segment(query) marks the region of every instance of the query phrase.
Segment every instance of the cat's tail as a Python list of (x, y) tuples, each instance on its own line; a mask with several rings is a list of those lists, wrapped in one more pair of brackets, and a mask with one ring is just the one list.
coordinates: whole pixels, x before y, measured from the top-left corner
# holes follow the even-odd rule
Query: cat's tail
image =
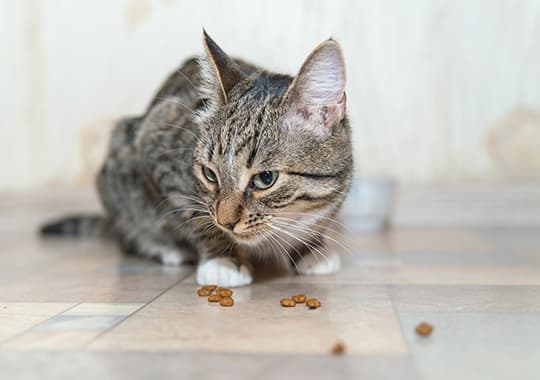
[(56, 220), (41, 226), (40, 231), (39, 230), (41, 236), (53, 236), (86, 237), (99, 237), (108, 235), (110, 231), (110, 223), (103, 215), (73, 215)]

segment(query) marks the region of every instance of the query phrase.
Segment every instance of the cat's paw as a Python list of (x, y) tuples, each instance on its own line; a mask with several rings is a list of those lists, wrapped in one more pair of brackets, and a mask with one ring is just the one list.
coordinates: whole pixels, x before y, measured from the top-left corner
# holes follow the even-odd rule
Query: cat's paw
[(208, 285), (213, 284), (224, 287), (236, 287), (248, 285), (252, 283), (253, 279), (251, 271), (248, 266), (241, 264), (239, 267), (232, 259), (223, 257), (221, 258), (215, 258), (202, 262), (198, 265), (196, 277), (199, 285)]
[(312, 253), (303, 256), (297, 263), (297, 269), (300, 274), (309, 275), (320, 275), (333, 274), (339, 271), (341, 267), (341, 260), (339, 254), (332, 252), (325, 252), (326, 259), (322, 255), (316, 252), (310, 252)]
[(180, 248), (174, 247), (158, 244), (149, 244), (144, 247), (144, 249), (141, 253), (142, 255), (153, 259), (159, 261), (162, 265), (167, 266), (176, 267), (185, 264), (195, 263), (196, 257), (192, 253)]
[(165, 266), (179, 266), (183, 264), (187, 261), (185, 256), (183, 253), (173, 249), (169, 249), (171, 250), (163, 250), (159, 255), (159, 259), (161, 263)]

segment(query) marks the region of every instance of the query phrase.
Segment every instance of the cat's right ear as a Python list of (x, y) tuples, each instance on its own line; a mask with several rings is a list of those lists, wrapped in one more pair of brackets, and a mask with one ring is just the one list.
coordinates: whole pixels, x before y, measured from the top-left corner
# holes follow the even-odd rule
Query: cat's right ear
[(206, 57), (201, 60), (202, 73), (207, 85), (214, 94), (218, 96), (222, 104), (228, 103), (230, 91), (236, 84), (245, 78), (245, 74), (240, 69), (236, 63), (223, 51), (203, 29), (203, 42), (206, 52)]
[(329, 39), (316, 47), (306, 59), (283, 99), (283, 103), (290, 107), (289, 116), (292, 120), (301, 125), (311, 125), (316, 133), (326, 135), (334, 125), (345, 117), (346, 107), (345, 82), (345, 65), (343, 56), (340, 46), (336, 41)]

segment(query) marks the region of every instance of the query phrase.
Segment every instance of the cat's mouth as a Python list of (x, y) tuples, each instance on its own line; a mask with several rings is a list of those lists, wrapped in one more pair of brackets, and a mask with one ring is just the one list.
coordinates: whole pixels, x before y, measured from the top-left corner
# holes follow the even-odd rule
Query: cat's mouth
[(263, 233), (265, 228), (260, 226), (256, 228), (251, 227), (246, 229), (236, 227), (232, 229), (226, 227), (217, 222), (217, 221), (214, 217), (214, 224), (221, 230), (228, 235), (234, 240), (239, 243), (244, 244), (251, 245), (255, 245), (264, 240)]
[(237, 232), (231, 231), (227, 231), (228, 233), (236, 242), (241, 244), (252, 245), (252, 246), (258, 244), (262, 239), (263, 241), (263, 236), (259, 233), (251, 231)]

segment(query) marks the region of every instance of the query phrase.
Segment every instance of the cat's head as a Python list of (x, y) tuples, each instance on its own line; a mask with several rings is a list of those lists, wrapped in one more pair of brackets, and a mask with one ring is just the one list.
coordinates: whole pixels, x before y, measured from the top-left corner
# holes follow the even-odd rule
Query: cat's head
[(345, 68), (341, 50), (337, 42), (328, 40), (318, 45), (307, 58), (295, 78), (254, 69), (232, 59), (205, 33), (204, 40), (207, 55), (200, 61), (207, 105), (198, 118), (200, 133), (194, 156), (194, 173), (200, 197), (208, 204), (214, 223), (238, 242), (255, 245), (270, 239), (270, 235), (298, 234), (299, 220), (312, 224), (334, 214), (341, 204), (349, 186), (352, 167), (352, 155), (349, 125), (345, 116)]

